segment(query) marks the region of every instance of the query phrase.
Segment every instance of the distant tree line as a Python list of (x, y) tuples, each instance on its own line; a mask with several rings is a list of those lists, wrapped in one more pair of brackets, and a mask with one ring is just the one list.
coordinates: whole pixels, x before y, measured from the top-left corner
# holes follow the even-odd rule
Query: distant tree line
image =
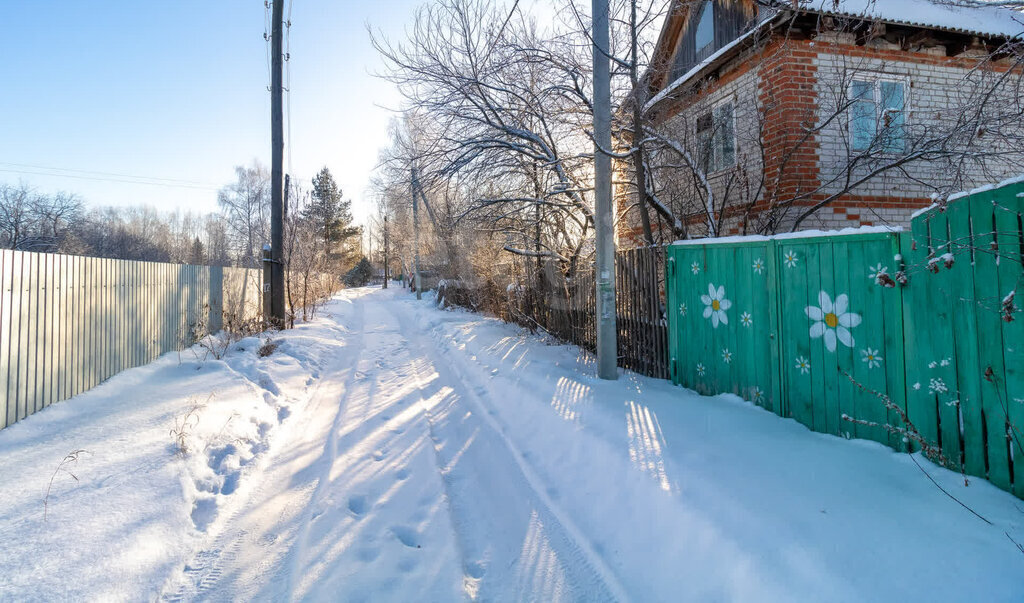
[[(57, 253), (131, 260), (259, 268), (263, 245), (270, 242), (270, 171), (259, 163), (235, 168), (235, 181), (223, 187), (217, 194), (218, 212), (204, 213), (175, 211), (163, 212), (147, 206), (105, 207), (87, 207), (79, 195), (66, 192), (46, 194), (35, 191), (26, 183), (0, 183), (0, 248), (47, 253)], [(359, 262), (358, 245), (362, 230), (352, 225), (351, 201), (345, 199), (326, 166), (314, 178), (309, 190), (294, 182), (290, 188), (288, 198), (285, 253), (290, 268), (307, 273), (344, 274)]]

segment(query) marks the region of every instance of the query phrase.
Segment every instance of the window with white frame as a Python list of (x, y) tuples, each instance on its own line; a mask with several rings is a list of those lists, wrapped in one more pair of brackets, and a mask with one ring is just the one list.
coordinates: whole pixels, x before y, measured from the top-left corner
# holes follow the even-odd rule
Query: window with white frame
[(851, 84), (851, 95), (850, 136), (852, 150), (859, 152), (874, 150), (881, 152), (897, 154), (905, 152), (906, 142), (905, 123), (906, 85), (903, 81), (880, 79), (858, 79), (853, 80)]
[(699, 152), (699, 159), (701, 167), (705, 173), (711, 173), (725, 169), (734, 165), (736, 160), (734, 110), (732, 102), (726, 102), (718, 105), (711, 110), (699, 116), (696, 122), (696, 135)]

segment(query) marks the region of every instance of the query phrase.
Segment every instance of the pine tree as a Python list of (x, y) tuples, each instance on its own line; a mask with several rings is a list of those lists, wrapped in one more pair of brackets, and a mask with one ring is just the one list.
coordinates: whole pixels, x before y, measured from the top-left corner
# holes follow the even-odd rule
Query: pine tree
[(188, 263), (194, 265), (202, 265), (206, 263), (206, 258), (205, 247), (199, 237), (195, 237), (190, 250)]
[(372, 266), (367, 258), (363, 256), (357, 265), (346, 274), (344, 280), (345, 284), (352, 287), (357, 287), (364, 286), (369, 283), (373, 276), (373, 270)]
[(350, 200), (343, 200), (342, 193), (327, 167), (323, 167), (312, 181), (313, 188), (310, 201), (303, 211), (303, 217), (312, 222), (316, 227), (325, 244), (329, 248), (351, 236), (349, 232), (352, 219)]

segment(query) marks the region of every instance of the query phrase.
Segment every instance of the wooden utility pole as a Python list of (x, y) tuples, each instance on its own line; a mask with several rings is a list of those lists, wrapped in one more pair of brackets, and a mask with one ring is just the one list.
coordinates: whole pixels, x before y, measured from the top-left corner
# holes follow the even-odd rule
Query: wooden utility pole
[(283, 224), (284, 205), (283, 198), (283, 154), (284, 146), (282, 101), (283, 91), (283, 16), (284, 0), (273, 0), (272, 9), (272, 20), (271, 129), (272, 138), (271, 173), (271, 309), (271, 323), (278, 328), (284, 328), (285, 322), (283, 248), (284, 229)]
[(617, 380), (617, 345), (614, 266), (615, 258), (615, 247), (613, 225), (611, 178), (611, 158), (605, 151), (611, 148), (610, 67), (609, 46), (609, 0), (592, 0), (593, 38), (593, 84), (595, 199), (596, 255), (596, 342), (598, 362), (598, 376), (602, 379)]
[(419, 247), (418, 198), (417, 194), (418, 184), (416, 168), (413, 167), (411, 173), (411, 188), (413, 207), (414, 252), (414, 263), (416, 298), (418, 300), (422, 299), (422, 287), (420, 269)]

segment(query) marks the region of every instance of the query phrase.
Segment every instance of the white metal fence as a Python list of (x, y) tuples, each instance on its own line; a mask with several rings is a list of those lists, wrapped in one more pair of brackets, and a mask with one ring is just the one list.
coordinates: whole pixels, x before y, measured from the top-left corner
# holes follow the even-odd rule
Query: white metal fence
[(0, 430), (51, 404), (90, 389), (120, 371), (147, 363), (164, 353), (194, 344), (197, 335), (219, 331), (228, 321), (241, 322), (259, 318), (261, 307), (261, 270), (168, 264), (2, 250), (0, 254), (0, 396), (5, 397), (0, 409)]

